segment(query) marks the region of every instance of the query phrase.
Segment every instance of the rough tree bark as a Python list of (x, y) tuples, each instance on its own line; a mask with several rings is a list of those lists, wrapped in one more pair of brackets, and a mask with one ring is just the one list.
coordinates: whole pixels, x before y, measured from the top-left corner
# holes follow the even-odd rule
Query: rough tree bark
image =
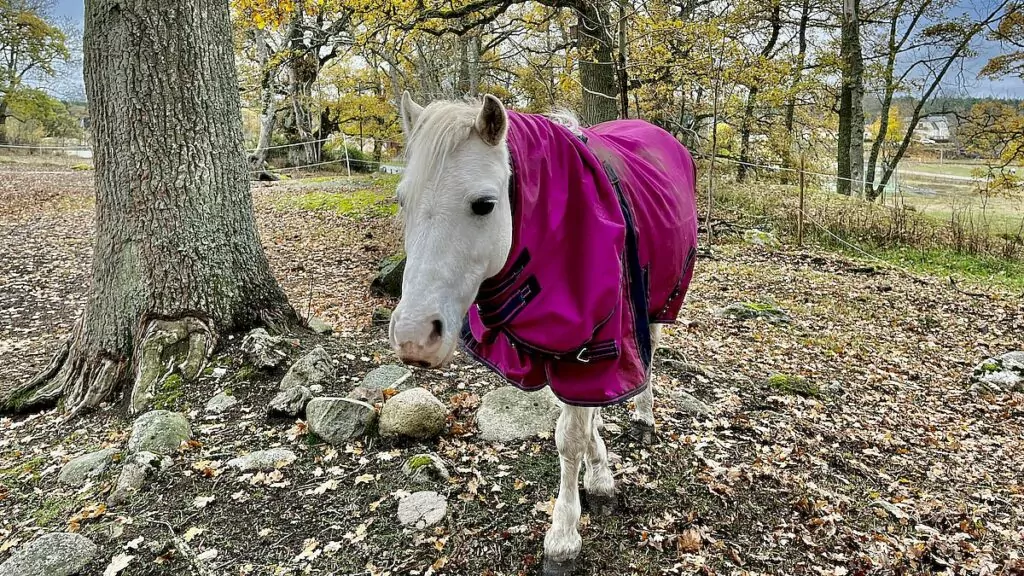
[(271, 61), (271, 52), (265, 30), (257, 29), (252, 33), (261, 67), (260, 92), (260, 127), (257, 146), (253, 153), (249, 157), (250, 167), (260, 180), (278, 180), (277, 176), (267, 170), (266, 158), (272, 139), (273, 132), (276, 124), (277, 112), (275, 79), (278, 72), (278, 65)]
[(861, 48), (859, 18), (860, 0), (844, 0), (841, 36), (841, 56), (842, 78), (839, 118), (839, 128), (837, 152), (837, 192), (847, 195), (859, 190), (859, 183), (863, 181), (863, 133), (864, 119), (862, 102), (864, 93), (863, 78), (864, 65)]
[(619, 114), (618, 84), (613, 50), (614, 44), (609, 25), (609, 7), (606, 0), (577, 0), (573, 5), (578, 17), (577, 36), (582, 94), (581, 120), (586, 124), (591, 125), (617, 119)]
[(187, 380), (198, 375), (219, 334), (267, 323), (290, 324), (297, 319), (271, 272), (255, 227), (241, 127), (240, 105), (227, 0), (198, 0), (191, 2), (92, 0), (86, 4), (84, 45), (85, 75), (95, 150), (96, 228), (91, 285), (85, 308), (65, 346), (41, 374), (0, 400), (0, 408), (9, 411), (49, 406), (62, 398), (65, 410), (73, 413), (114, 399), (117, 393), (132, 382), (130, 410), (144, 410), (153, 387), (174, 373)]

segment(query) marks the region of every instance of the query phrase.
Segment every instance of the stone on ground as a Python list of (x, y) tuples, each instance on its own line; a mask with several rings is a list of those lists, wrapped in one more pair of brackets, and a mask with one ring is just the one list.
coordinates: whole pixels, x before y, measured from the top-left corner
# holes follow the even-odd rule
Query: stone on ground
[(69, 576), (78, 573), (94, 559), (98, 553), (98, 548), (91, 540), (79, 534), (62, 532), (45, 534), (16, 550), (0, 567), (0, 575), (7, 576)]
[(117, 505), (128, 501), (132, 495), (138, 492), (150, 481), (160, 473), (173, 465), (173, 461), (167, 456), (162, 456), (152, 452), (142, 451), (129, 456), (123, 466), (115, 487), (108, 499), (109, 505)]
[(346, 395), (346, 398), (352, 399), (372, 405), (384, 404), (384, 393), (383, 389), (373, 388), (369, 388), (362, 386), (357, 386)]
[(420, 439), (432, 438), (442, 433), (446, 423), (447, 408), (431, 392), (422, 388), (413, 388), (397, 394), (385, 402), (380, 414), (379, 429), (381, 435), (387, 437), (401, 436)]
[(749, 229), (744, 231), (744, 239), (748, 244), (772, 248), (777, 248), (782, 245), (775, 234), (755, 229)]
[(304, 413), (308, 403), (312, 398), (312, 393), (310, 389), (304, 386), (299, 385), (279, 392), (268, 404), (268, 414), (275, 416), (279, 416), (296, 417)]
[(493, 442), (516, 441), (542, 434), (553, 432), (562, 405), (548, 387), (532, 392), (523, 391), (513, 386), (505, 386), (492, 391), (483, 396), (476, 417), (480, 437), (486, 441)]
[(144, 451), (153, 452), (159, 454), (170, 454), (176, 451), (182, 442), (191, 439), (191, 432), (188, 421), (183, 414), (162, 410), (153, 410), (142, 415), (135, 421), (132, 433), (127, 446), (129, 454)]
[(398, 255), (387, 259), (383, 262), (378, 275), (372, 282), (371, 287), (377, 294), (388, 296), (395, 298), (400, 298), (401, 294), (403, 277), (406, 263), (406, 259), (404, 255)]
[(330, 335), (333, 331), (333, 327), (322, 319), (318, 317), (314, 316), (308, 319), (307, 324), (309, 328), (319, 335)]
[(72, 486), (79, 486), (102, 475), (107, 469), (115, 456), (118, 452), (118, 448), (108, 448), (82, 455), (71, 460), (62, 467), (59, 473), (58, 480), (61, 484)]
[(978, 388), (993, 392), (1004, 392), (1017, 391), (1024, 392), (1024, 351), (1009, 352), (987, 359), (975, 367), (972, 374), (972, 379)]
[(225, 392), (221, 392), (210, 399), (205, 406), (205, 411), (209, 413), (219, 414), (224, 412), (239, 403), (236, 397)]
[(687, 392), (682, 390), (678, 390), (672, 393), (676, 407), (682, 412), (690, 416), (697, 417), (706, 416), (711, 414), (712, 410), (707, 404), (693, 396)]
[(450, 478), (450, 474), (442, 459), (436, 455), (424, 453), (414, 455), (407, 460), (403, 466), (403, 473), (413, 480), (420, 482), (442, 482), (446, 483)]
[(736, 302), (719, 310), (718, 315), (724, 318), (741, 321), (750, 320), (763, 319), (771, 323), (787, 323), (791, 321), (789, 314), (785, 311), (770, 304), (755, 302)]
[(408, 389), (412, 387), (411, 371), (401, 366), (393, 365), (382, 365), (369, 372), (358, 385), (362, 387), (383, 390), (393, 388), (400, 391)]
[(292, 463), (297, 457), (293, 451), (282, 448), (274, 448), (272, 449), (256, 451), (233, 459), (227, 462), (227, 466), (234, 468), (242, 472), (251, 471), (260, 471), (271, 470), (285, 466)]
[(334, 367), (331, 359), (322, 346), (318, 346), (295, 362), (281, 381), (280, 390), (286, 390), (298, 386), (304, 386), (308, 388), (315, 385), (325, 385), (334, 375)]
[(284, 338), (269, 335), (264, 328), (257, 328), (248, 333), (242, 342), (241, 349), (257, 368), (273, 368), (280, 364), (287, 356), (284, 350), (285, 345)]
[(322, 397), (311, 400), (306, 407), (306, 422), (310, 430), (320, 438), (333, 445), (341, 445), (349, 440), (370, 434), (377, 419), (377, 413), (374, 407), (364, 402), (348, 398)]
[(378, 326), (386, 326), (390, 324), (390, 320), (393, 310), (390, 308), (381, 306), (374, 309), (371, 319), (373, 325)]
[(398, 507), (398, 519), (402, 525), (419, 529), (427, 528), (436, 524), (443, 520), (447, 513), (447, 502), (444, 496), (432, 491), (422, 491), (411, 494), (400, 501)]

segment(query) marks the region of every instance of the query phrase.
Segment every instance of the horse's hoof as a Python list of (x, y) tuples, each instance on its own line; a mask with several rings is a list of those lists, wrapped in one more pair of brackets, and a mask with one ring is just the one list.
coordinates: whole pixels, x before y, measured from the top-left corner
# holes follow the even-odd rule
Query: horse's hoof
[(575, 560), (568, 560), (564, 562), (558, 562), (545, 558), (543, 564), (542, 576), (572, 576), (575, 572)]
[(617, 506), (617, 497), (615, 493), (607, 495), (587, 492), (587, 502), (589, 510), (596, 515), (601, 516), (609, 516), (615, 513)]
[(631, 423), (629, 435), (635, 441), (643, 445), (648, 446), (653, 444), (655, 439), (655, 427), (638, 420), (632, 420)]

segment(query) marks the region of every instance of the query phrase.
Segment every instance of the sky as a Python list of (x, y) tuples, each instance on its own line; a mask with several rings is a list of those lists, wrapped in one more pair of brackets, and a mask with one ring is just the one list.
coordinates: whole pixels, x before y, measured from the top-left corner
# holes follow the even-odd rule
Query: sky
[[(977, 73), (991, 57), (999, 53), (1002, 47), (990, 41), (979, 46), (978, 55), (967, 63), (964, 73), (958, 78), (950, 78), (945, 87), (949, 95), (960, 92), (977, 97), (1024, 98), (1024, 78), (1006, 78), (994, 80), (980, 80), (976, 78)], [(84, 96), (84, 85), (82, 81), (80, 52), (76, 60), (67, 67), (65, 79), (55, 83), (47, 82), (55, 96), (67, 98), (76, 95)], [(84, 21), (84, 2), (80, 0), (56, 0), (55, 14), (81, 29)], [(976, 0), (964, 0), (961, 5), (965, 10)]]

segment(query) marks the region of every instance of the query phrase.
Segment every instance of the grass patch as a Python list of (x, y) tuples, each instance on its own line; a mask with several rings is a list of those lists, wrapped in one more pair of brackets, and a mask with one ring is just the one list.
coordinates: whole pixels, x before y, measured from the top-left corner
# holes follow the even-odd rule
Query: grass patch
[(805, 397), (819, 398), (821, 393), (818, 386), (809, 382), (803, 377), (784, 374), (774, 374), (768, 378), (768, 385), (773, 389), (781, 393), (789, 395), (797, 395)]
[(276, 209), (311, 211), (329, 211), (359, 219), (392, 216), (398, 212), (398, 206), (393, 200), (393, 194), (387, 194), (375, 189), (350, 192), (343, 192), (339, 193), (318, 191), (279, 199), (275, 204)]
[(74, 503), (71, 499), (63, 497), (48, 497), (33, 513), (33, 518), (39, 527), (47, 527), (74, 507)]
[(1008, 260), (990, 256), (967, 254), (948, 249), (921, 249), (908, 247), (879, 248), (872, 251), (873, 255), (885, 261), (910, 270), (935, 276), (951, 277), (974, 284), (983, 285), (994, 285), (1015, 290), (1024, 290), (1024, 262), (1016, 260)]

